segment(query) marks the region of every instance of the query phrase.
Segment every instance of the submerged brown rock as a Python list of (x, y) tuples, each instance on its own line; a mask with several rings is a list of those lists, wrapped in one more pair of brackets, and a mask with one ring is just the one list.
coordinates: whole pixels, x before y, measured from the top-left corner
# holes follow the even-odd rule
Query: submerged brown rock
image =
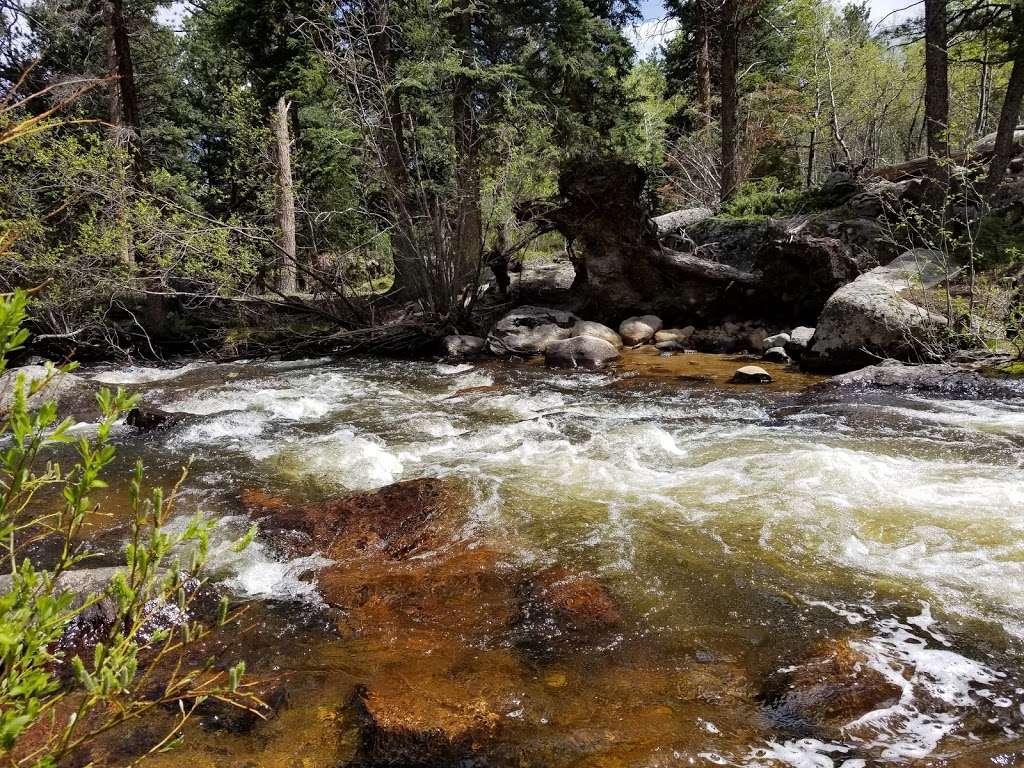
[(695, 754), (705, 747), (707, 734), (697, 719), (712, 717), (732, 730), (756, 723), (756, 687), (735, 663), (700, 663), (652, 656), (648, 642), (632, 642), (623, 608), (599, 579), (560, 564), (537, 569), (521, 563), (506, 543), (464, 535), (468, 498), (457, 481), (429, 479), (404, 482), (319, 503), (294, 506), (261, 494), (246, 493), (245, 504), (260, 521), (265, 536), (301, 534), (303, 551), (321, 551), (336, 562), (318, 572), (318, 585), (324, 601), (338, 612), (339, 644), (350, 661), (352, 693), (344, 710), (344, 727), (351, 729), (355, 753), (344, 765), (367, 767), (503, 766), (565, 764), (567, 760), (604, 760), (626, 765), (649, 759), (666, 732), (679, 733), (678, 740)]
[(565, 568), (556, 566), (545, 569), (530, 580), (528, 602), (531, 610), (540, 613), (550, 620), (564, 633), (599, 633), (621, 627), (625, 620), (610, 595), (600, 583), (592, 577), (572, 572)]
[(160, 409), (151, 407), (137, 407), (130, 410), (125, 419), (126, 425), (141, 433), (156, 431), (171, 428), (185, 419), (185, 414), (164, 411)]
[[(460, 658), (456, 667), (426, 658), (414, 667), (407, 665), (398, 674), (376, 675), (368, 682), (356, 688), (351, 704), (359, 732), (357, 754), (348, 765), (361, 767), (399, 766), (431, 768), (460, 765), (505, 765), (497, 756), (501, 732), (518, 693), (525, 683), (518, 661), (504, 652), (490, 652), (471, 658)], [(431, 649), (447, 659), (449, 649)]]
[(364, 550), (377, 552), (390, 558), (401, 559), (420, 549), (439, 545), (447, 540), (451, 532), (444, 522), (451, 519), (452, 513), (464, 508), (461, 489), (451, 482), (432, 478), (424, 478), (396, 483), (371, 492), (359, 492), (321, 502), (291, 506), (284, 500), (253, 491), (244, 492), (242, 501), (248, 512), (259, 519), (264, 535), (273, 536), (274, 531), (298, 532), (307, 537), (307, 549), (318, 551), (329, 557), (349, 557), (355, 552)]
[(901, 689), (868, 665), (866, 656), (846, 638), (830, 638), (814, 645), (802, 661), (769, 679), (763, 693), (768, 721), (773, 725), (797, 733), (832, 733), (867, 713), (899, 701)]

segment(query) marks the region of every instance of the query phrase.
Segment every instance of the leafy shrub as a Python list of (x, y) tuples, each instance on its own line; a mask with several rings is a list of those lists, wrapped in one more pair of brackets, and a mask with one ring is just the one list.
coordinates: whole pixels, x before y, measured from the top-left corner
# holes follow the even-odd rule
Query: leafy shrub
[(736, 196), (727, 202), (722, 208), (719, 215), (728, 218), (746, 218), (785, 216), (821, 209), (824, 205), (818, 192), (814, 190), (787, 189), (781, 188), (778, 179), (770, 177), (745, 182)]
[[(125, 561), (104, 592), (72, 593), (62, 586), (62, 575), (88, 561), (92, 554), (83, 542), (85, 517), (97, 511), (91, 495), (107, 486), (102, 476), (117, 454), (111, 441), (111, 428), (136, 401), (122, 392), (101, 391), (96, 397), (103, 416), (93, 439), (73, 435), (71, 420), (58, 421), (58, 408), (52, 401), (32, 410), (30, 403), (55, 377), (72, 371), (69, 364), (31, 381), (18, 374), (6, 405), (0, 405), (0, 562), (7, 574), (0, 586), (0, 754), (6, 765), (52, 768), (100, 736), (165, 705), (179, 712), (174, 724), (153, 749), (164, 749), (173, 742), (196, 707), (211, 695), (243, 705), (250, 697), (240, 679), (244, 666), (216, 669), (211, 661), (191, 662), (187, 653), (212, 630), (189, 616), (196, 591), (185, 586), (196, 583), (205, 560), (210, 522), (194, 517), (181, 533), (171, 533), (165, 527), (173, 511), (175, 494), (144, 490), (142, 467), (138, 464), (130, 485), (131, 511)], [(0, 295), (0, 375), (5, 371), (8, 356), (25, 344), (26, 293)], [(97, 631), (99, 640), (87, 649), (62, 650), (61, 640), (77, 621), (92, 623), (90, 612), (102, 603), (108, 620)], [(62, 445), (76, 451), (76, 464), (67, 471), (54, 462), (41, 460)], [(44, 538), (55, 557), (44, 569), (36, 566), (27, 552)], [(176, 620), (155, 625), (151, 620), (155, 606), (165, 607)], [(228, 621), (226, 601), (221, 604), (218, 622)], [(182, 551), (187, 551), (188, 563), (181, 562)]]
[(979, 225), (975, 243), (977, 258), (977, 268), (983, 270), (1013, 266), (1024, 261), (1024, 216), (1021, 211), (1012, 208), (1007, 210), (993, 211), (983, 217)]

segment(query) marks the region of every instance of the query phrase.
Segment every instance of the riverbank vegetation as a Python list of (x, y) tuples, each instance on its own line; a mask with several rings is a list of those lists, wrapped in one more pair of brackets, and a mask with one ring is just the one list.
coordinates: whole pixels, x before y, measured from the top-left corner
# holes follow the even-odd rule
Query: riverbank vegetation
[[(711, 8), (705, 0), (670, 0), (665, 13), (679, 32), (642, 60), (629, 41), (640, 12), (633, 0), (537, 0), (425, 3), (218, 0), (199, 4), (130, 0), (85, 4), (60, 0), (4, 0), (0, 80), (5, 88), (0, 130), (29, 120), (32, 127), (0, 145), (0, 217), (5, 247), (0, 256), (0, 291), (36, 287), (31, 322), (37, 346), (65, 356), (157, 355), (221, 346), (268, 308), (307, 318), (312, 335), (359, 348), (473, 327), (472, 310), (506, 296), (510, 268), (535, 248), (565, 250), (585, 282), (584, 249), (574, 249), (576, 223), (564, 220), (566, 172), (586, 183), (588, 166), (616, 157), (643, 170), (643, 205), (650, 213), (705, 205), (727, 218), (795, 216), (844, 205), (869, 181), (924, 174), (947, 187), (969, 174), (969, 225), (979, 227), (980, 264), (998, 263), (1007, 275), (1019, 265), (1016, 182), (1024, 13), (1014, 0), (927, 4), (927, 16), (897, 25), (872, 21), (867, 5), (834, 5), (823, 0), (762, 0)], [(830, 184), (837, 169), (852, 180), (846, 187)]]
[[(116, 455), (111, 432), (139, 398), (104, 389), (96, 394), (99, 418), (94, 437), (76, 435), (72, 419), (59, 417), (55, 397), (75, 366), (66, 365), (30, 379), (23, 371), (0, 395), (0, 560), (4, 574), (0, 578), (0, 756), (7, 765), (42, 768), (80, 760), (115, 759), (108, 744), (97, 750), (101, 737), (123, 735), (123, 728), (161, 711), (171, 712), (170, 724), (141, 747), (149, 755), (174, 746), (186, 722), (213, 700), (255, 710), (261, 703), (241, 677), (245, 664), (217, 664), (200, 650), (213, 628), (229, 621), (227, 599), (207, 614), (218, 617), (206, 625), (197, 620), (203, 588), (200, 575), (205, 563), (211, 523), (198, 516), (178, 531), (167, 525), (175, 511), (177, 485), (167, 497), (161, 490), (145, 488), (141, 461), (130, 481), (131, 513), (123, 568), (95, 568), (98, 555), (90, 541), (96, 520), (105, 513), (95, 499), (108, 486), (104, 479)], [(0, 297), (0, 376), (5, 372), (8, 357), (28, 340), (24, 329), (26, 294)], [(61, 446), (72, 452), (74, 464), (62, 468), (53, 458)]]

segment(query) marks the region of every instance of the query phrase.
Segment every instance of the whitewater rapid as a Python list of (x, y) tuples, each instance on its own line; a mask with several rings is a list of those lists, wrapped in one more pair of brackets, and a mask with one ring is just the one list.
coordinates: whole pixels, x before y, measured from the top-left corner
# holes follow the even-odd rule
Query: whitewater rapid
[[(899, 762), (925, 757), (963, 724), (960, 712), (982, 705), (1023, 714), (1024, 701), (1003, 667), (1024, 636), (1024, 402), (927, 400), (907, 395), (780, 412), (786, 394), (630, 382), (618, 374), (553, 374), (540, 369), (364, 360), (277, 366), (186, 366), (171, 370), (138, 368), (97, 374), (97, 380), (141, 387), (150, 403), (189, 417), (168, 432), (123, 440), (168, 462), (195, 456), (193, 505), (224, 516), (224, 542), (245, 526), (225, 499), (227, 477), (234, 486), (314, 489), (321, 496), (377, 487), (405, 478), (454, 476), (468, 484), (475, 498), (468, 527), (501, 535), (526, 563), (572, 560), (586, 563), (644, 616), (651, 636), (711, 637), (712, 629), (694, 629), (701, 589), (719, 589), (708, 601), (742, 600), (752, 589), (786, 595), (811, 616), (828, 615), (867, 631), (858, 646), (876, 669), (904, 691), (898, 703), (851, 724), (851, 741), (783, 740), (761, 744), (744, 753), (708, 751), (709, 765), (862, 766), (864, 759), (846, 754), (852, 742), (881, 759)], [(216, 552), (225, 584), (242, 597), (317, 600), (309, 575), (325, 563), (315, 557), (286, 562), (260, 544), (238, 556), (226, 546)], [(980, 632), (1005, 652), (1001, 663), (951, 649), (942, 627)], [(714, 620), (771, 623), (763, 608), (740, 602), (731, 608), (708, 607)]]

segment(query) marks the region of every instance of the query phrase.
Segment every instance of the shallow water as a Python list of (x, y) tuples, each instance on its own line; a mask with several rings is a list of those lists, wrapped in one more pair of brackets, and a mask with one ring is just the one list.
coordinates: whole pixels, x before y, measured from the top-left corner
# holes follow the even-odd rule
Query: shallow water
[[(729, 387), (723, 381), (741, 363), (722, 357), (638, 358), (614, 373), (554, 373), (534, 366), (456, 365), (364, 359), (281, 364), (188, 365), (174, 370), (126, 369), (93, 372), (98, 380), (138, 387), (150, 404), (192, 416), (171, 430), (140, 436), (119, 432), (124, 466), (143, 456), (152, 479), (166, 483), (193, 456), (181, 508), (183, 517), (199, 509), (224, 519), (212, 560), (216, 579), (239, 600), (259, 600), (253, 638), (239, 647), (259, 649), (255, 668), (289, 675), (290, 702), (278, 717), (245, 736), (195, 732), (166, 765), (344, 765), (356, 746), (346, 700), (366, 676), (419, 675), (443, 697), (446, 685), (479, 688), (501, 717), (517, 765), (614, 766), (732, 765), (736, 766), (1015, 765), (1024, 731), (1024, 681), (1020, 673), (1024, 615), (1024, 402), (954, 402), (885, 395), (780, 411), (811, 378), (783, 373), (771, 388)], [(460, 538), (499, 542), (509, 558), (526, 567), (555, 564), (591, 574), (607, 586), (626, 618), (623, 629), (601, 644), (548, 655), (523, 654), (512, 639), (458, 650), (459, 664), (438, 660), (433, 648), (346, 638), (320, 600), (314, 574), (328, 561), (316, 555), (284, 561), (265, 540), (238, 556), (227, 544), (248, 527), (237, 498), (242, 487), (270, 490), (298, 499), (317, 499), (423, 476), (454, 477), (469, 487), (473, 501)], [(793, 727), (771, 713), (767, 682), (793, 665), (824, 639), (845, 640), (900, 693), (895, 701), (826, 728)]]

